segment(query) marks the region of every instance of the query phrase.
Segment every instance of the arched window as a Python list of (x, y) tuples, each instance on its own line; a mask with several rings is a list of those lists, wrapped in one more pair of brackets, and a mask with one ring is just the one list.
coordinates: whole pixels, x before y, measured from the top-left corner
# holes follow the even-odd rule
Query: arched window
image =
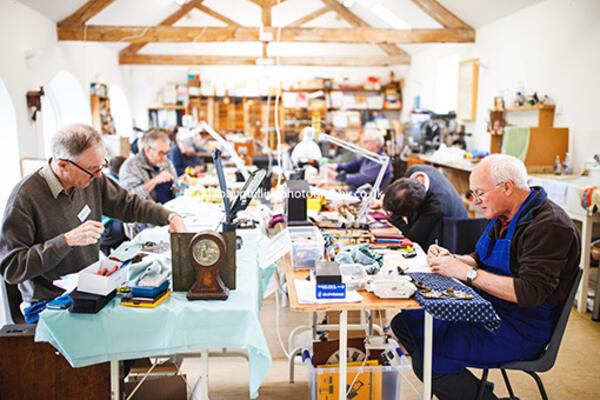
[(89, 100), (76, 77), (68, 71), (58, 72), (45, 88), (46, 99), (42, 105), (44, 133), (44, 139), (46, 156), (50, 157), (50, 140), (58, 130), (74, 123), (83, 123), (91, 125), (91, 116)]
[(17, 135), (16, 113), (8, 92), (1, 78), (0, 80), (0, 121), (2, 141), (2, 146), (0, 146), (0, 169), (2, 172), (2, 185), (0, 185), (0, 209), (3, 215), (6, 201), (11, 191), (20, 178), (20, 170), (19, 153)]
[(113, 116), (117, 135), (124, 137), (128, 137), (131, 135), (133, 127), (130, 107), (124, 92), (119, 86), (111, 85), (108, 94), (110, 100), (111, 114)]

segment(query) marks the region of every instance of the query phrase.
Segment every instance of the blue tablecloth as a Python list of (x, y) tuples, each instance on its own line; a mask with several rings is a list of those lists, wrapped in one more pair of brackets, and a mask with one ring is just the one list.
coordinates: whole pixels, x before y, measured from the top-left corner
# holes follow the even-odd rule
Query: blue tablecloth
[(258, 263), (258, 234), (245, 235), (244, 244), (237, 254), (237, 289), (230, 292), (227, 301), (186, 301), (186, 292), (174, 292), (162, 303), (155, 308), (136, 308), (120, 306), (120, 294), (97, 314), (76, 314), (65, 311), (47, 310), (41, 313), (34, 340), (50, 342), (66, 358), (73, 367), (80, 367), (112, 360), (120, 360), (198, 351), (203, 348), (247, 348), (249, 356), (249, 389), (251, 398), (258, 397), (258, 390), (270, 367), (272, 360), (260, 323), (259, 313), (265, 288), (275, 269), (275, 264), (261, 270)]
[(496, 333), (501, 324), (501, 320), (495, 311), (491, 302), (483, 298), (472, 288), (461, 283), (453, 279), (436, 274), (424, 273), (409, 273), (410, 276), (417, 281), (423, 280), (424, 285), (434, 290), (442, 292), (449, 288), (466, 292), (474, 296), (472, 300), (463, 300), (455, 299), (445, 296), (438, 299), (428, 299), (417, 292), (414, 297), (422, 307), (434, 317), (440, 320), (451, 321), (461, 321), (481, 323), (491, 332)]

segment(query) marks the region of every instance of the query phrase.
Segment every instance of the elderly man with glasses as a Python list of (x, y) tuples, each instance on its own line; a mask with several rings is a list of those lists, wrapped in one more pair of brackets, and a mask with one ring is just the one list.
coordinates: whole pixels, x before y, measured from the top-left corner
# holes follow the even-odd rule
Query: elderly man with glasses
[[(580, 257), (580, 237), (578, 231), (563, 209), (550, 200), (542, 187), (528, 187), (526, 169), (521, 161), (511, 156), (498, 154), (486, 157), (473, 171), (470, 177), (470, 185), (475, 203), (490, 222), (476, 246), (476, 251), (468, 255), (454, 255), (436, 245), (430, 246), (427, 257), (432, 272), (464, 281), (478, 289), (481, 296), (490, 301), (502, 321), (498, 333), (494, 335), (480, 324), (461, 322), (434, 321), (432, 390), (439, 399), (475, 399), (480, 382), (466, 367), (497, 368), (515, 361), (531, 359), (538, 355), (549, 341), (557, 312), (563, 304), (576, 275)], [(423, 326), (423, 312), (415, 310), (398, 314), (392, 321), (392, 329), (412, 357), (413, 367), (418, 376), (422, 376)], [(487, 385), (484, 394), (484, 399), (495, 399), (491, 385)]]
[(145, 200), (124, 190), (115, 182), (101, 173), (105, 165), (106, 150), (100, 134), (88, 125), (72, 125), (59, 132), (52, 140), (52, 157), (45, 166), (22, 179), (13, 190), (7, 202), (0, 234), (0, 273), (9, 284), (18, 284), (23, 300), (23, 311), (33, 303), (52, 299), (62, 294), (63, 290), (53, 285), (53, 281), (61, 276), (79, 271), (99, 259), (99, 240), (104, 229), (101, 220), (102, 215), (127, 222), (139, 222), (161, 225), (169, 224), (172, 231), (179, 232), (185, 231), (185, 225), (180, 217), (152, 201)]
[(142, 139), (142, 147), (138, 153), (124, 162), (120, 170), (120, 183), (125, 189), (146, 199), (150, 199), (162, 204), (170, 200), (174, 197), (172, 190), (172, 186), (177, 174), (174, 166), (168, 158), (169, 152), (171, 147), (169, 137), (163, 132), (156, 130), (152, 130), (144, 135)]

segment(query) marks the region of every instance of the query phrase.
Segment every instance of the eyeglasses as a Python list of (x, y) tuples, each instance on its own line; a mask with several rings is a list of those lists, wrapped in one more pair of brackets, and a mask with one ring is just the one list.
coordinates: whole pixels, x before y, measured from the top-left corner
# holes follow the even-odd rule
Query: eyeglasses
[(67, 162), (73, 165), (79, 169), (84, 172), (92, 179), (97, 176), (98, 173), (104, 168), (108, 167), (108, 163), (109, 164), (107, 159), (104, 159), (102, 165), (92, 172), (82, 167), (72, 160), (66, 159), (61, 158), (60, 160)]
[(475, 202), (479, 202), (483, 196), (492, 191), (504, 183), (504, 181), (500, 181), (502, 182), (497, 183), (493, 188), (486, 191), (476, 191), (478, 192), (473, 191), (469, 191), (468, 195), (471, 199), (471, 201)]
[(160, 156), (168, 156), (169, 152), (169, 150), (165, 151), (161, 151), (156, 149), (157, 148), (151, 147), (149, 147), (153, 150)]

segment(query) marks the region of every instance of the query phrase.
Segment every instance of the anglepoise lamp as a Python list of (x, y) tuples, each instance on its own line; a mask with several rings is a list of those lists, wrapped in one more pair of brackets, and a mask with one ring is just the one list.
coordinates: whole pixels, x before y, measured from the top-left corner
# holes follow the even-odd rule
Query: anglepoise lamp
[[(365, 225), (368, 223), (367, 218), (367, 214), (372, 201), (378, 193), (389, 163), (389, 157), (386, 155), (378, 154), (365, 149), (347, 141), (338, 138), (325, 133), (315, 133), (315, 138), (320, 141), (327, 141), (336, 145), (344, 148), (358, 155), (366, 158), (382, 166), (381, 167), (371, 191), (365, 199), (364, 199), (358, 214), (357, 223), (360, 225)], [(313, 128), (309, 127), (305, 129), (310, 129), (314, 132)]]
[(237, 153), (231, 144), (229, 143), (218, 133), (208, 124), (204, 121), (202, 121), (196, 126), (190, 129), (190, 135), (192, 136), (203, 131), (205, 131), (212, 137), (224, 148), (225, 148), (230, 155), (233, 161), (240, 171), (246, 181), (247, 181), (250, 175), (247, 170), (244, 162)]

